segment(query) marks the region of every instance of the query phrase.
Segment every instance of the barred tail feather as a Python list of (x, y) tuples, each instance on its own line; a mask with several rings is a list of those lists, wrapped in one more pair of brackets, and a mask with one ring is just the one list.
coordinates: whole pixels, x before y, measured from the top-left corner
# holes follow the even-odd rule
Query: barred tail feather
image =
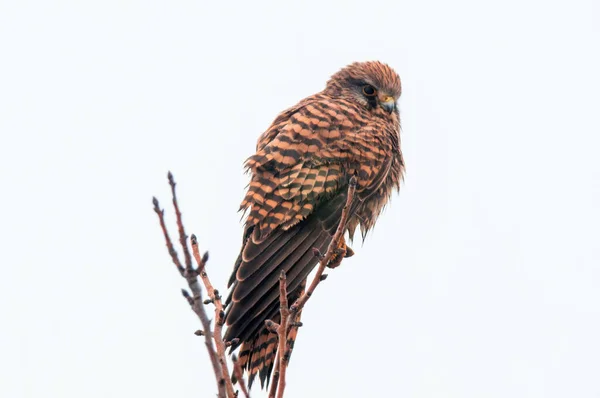
[[(260, 331), (250, 338), (242, 343), (239, 354), (239, 363), (242, 369), (245, 369), (248, 377), (248, 386), (251, 387), (258, 375), (262, 388), (268, 388), (273, 370), (278, 349), (278, 334), (269, 331), (265, 328), (261, 328)], [(292, 326), (289, 331), (287, 343), (290, 348), (286, 361), (289, 361), (298, 333), (298, 326)], [(290, 303), (294, 302), (305, 290), (306, 284), (306, 280), (304, 280), (299, 288), (293, 294), (289, 295)], [(271, 319), (276, 322), (280, 322), (280, 316), (278, 314)], [(294, 322), (300, 322), (301, 310), (297, 315)]]

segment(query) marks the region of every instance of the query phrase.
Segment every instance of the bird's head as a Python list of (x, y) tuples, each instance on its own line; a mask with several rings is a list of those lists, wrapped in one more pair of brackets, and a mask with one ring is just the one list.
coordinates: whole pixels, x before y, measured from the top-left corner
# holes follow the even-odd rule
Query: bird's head
[(367, 62), (358, 62), (351, 64), (337, 72), (330, 78), (324, 91), (333, 96), (351, 99), (372, 110), (376, 110), (381, 109), (390, 114), (397, 112), (397, 101), (401, 94), (401, 82), (399, 76), (392, 68), (385, 64), (378, 61), (371, 61)]

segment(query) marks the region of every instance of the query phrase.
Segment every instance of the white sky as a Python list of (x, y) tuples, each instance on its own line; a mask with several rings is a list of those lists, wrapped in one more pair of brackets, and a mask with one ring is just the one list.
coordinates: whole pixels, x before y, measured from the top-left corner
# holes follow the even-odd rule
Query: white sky
[(173, 222), (165, 172), (175, 173), (188, 232), (197, 233), (202, 249), (210, 250), (209, 270), (214, 283), (223, 288), (239, 248), (242, 233), (237, 210), (247, 181), (241, 162), (253, 152), (256, 139), (282, 109), (323, 88), (328, 76), (352, 61), (379, 59), (395, 67), (402, 77), (402, 145), (408, 167), (406, 182), (363, 246), (355, 244), (357, 255), (335, 270), (309, 303), (288, 376), (288, 397), (332, 396), (347, 397), (599, 397), (600, 393), (600, 170), (597, 153), (600, 145), (600, 4), (596, 1), (502, 1), (273, 2), (143, 1), (0, 1), (0, 178), (0, 248), (0, 397), (139, 397), (215, 396), (214, 380), (202, 340), (192, 334), (199, 324), (178, 291), (184, 284), (170, 263), (150, 200), (156, 194)]

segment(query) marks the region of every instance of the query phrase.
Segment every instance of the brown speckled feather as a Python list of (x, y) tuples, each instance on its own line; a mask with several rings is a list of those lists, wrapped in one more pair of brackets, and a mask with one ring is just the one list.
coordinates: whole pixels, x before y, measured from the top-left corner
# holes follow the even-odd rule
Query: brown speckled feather
[(317, 262), (311, 250), (316, 247), (324, 252), (331, 241), (344, 206), (349, 178), (354, 175), (358, 178), (357, 192), (346, 227), (352, 237), (356, 227), (360, 225), (363, 237), (372, 226), (402, 177), (404, 165), (400, 149), (399, 133), (400, 125), (396, 103), (401, 91), (399, 76), (387, 65), (378, 62), (354, 63), (332, 76), (323, 91), (305, 99), (295, 106), (281, 113), (258, 141), (256, 153), (245, 162), (252, 175), (248, 190), (240, 208), (248, 211), (242, 248), (229, 282), (231, 290), (226, 302), (227, 339), (240, 338), (240, 359), (250, 375), (250, 384), (258, 374), (262, 385), (269, 380), (277, 347), (277, 336), (264, 328), (264, 321), (268, 319), (278, 320), (278, 278), (281, 270), (286, 270), (290, 300), (295, 299), (304, 287), (306, 278)]

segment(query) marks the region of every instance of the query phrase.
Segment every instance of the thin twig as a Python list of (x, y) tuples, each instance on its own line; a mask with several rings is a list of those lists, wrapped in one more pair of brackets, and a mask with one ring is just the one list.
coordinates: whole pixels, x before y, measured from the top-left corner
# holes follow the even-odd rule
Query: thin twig
[(156, 197), (153, 197), (154, 210), (158, 215), (161, 228), (166, 241), (166, 245), (173, 262), (182, 276), (183, 276), (185, 270), (180, 261), (178, 257), (178, 254), (174, 247), (170, 238), (165, 224), (164, 217), (164, 210), (159, 208), (159, 203)]
[(199, 274), (207, 290), (209, 298), (215, 306), (215, 324), (213, 334), (213, 338), (215, 342), (217, 351), (223, 374), (227, 394), (229, 398), (235, 398), (235, 394), (232, 382), (227, 365), (225, 351), (225, 344), (222, 335), (222, 328), (224, 323), (225, 315), (220, 294), (213, 286), (210, 281), (205, 268), (208, 257), (208, 251), (201, 258), (199, 251), (196, 235), (192, 234), (191, 241), (193, 255), (198, 265), (196, 274)]
[[(223, 382), (223, 372), (213, 342), (210, 321), (203, 305), (201, 289), (194, 271), (182, 267), (165, 225), (164, 216), (164, 210), (160, 208), (158, 200), (153, 197), (154, 210), (158, 216), (169, 253), (180, 274), (185, 278), (192, 293), (192, 297), (187, 291), (182, 288), (182, 293), (200, 320), (203, 327), (202, 333), (195, 333), (204, 335), (205, 339), (205, 343), (213, 368), (217, 383), (218, 393), (218, 398), (226, 398), (225, 386)], [(181, 220), (181, 213), (177, 211), (178, 224), (180, 236), (185, 234)], [(176, 197), (174, 193), (174, 182), (172, 185), (173, 201), (178, 210)], [(185, 239), (183, 240), (184, 252), (189, 253)], [(169, 172), (169, 181), (172, 182), (172, 176)]]
[[(290, 312), (288, 307), (287, 290), (287, 283), (285, 271), (282, 270), (279, 278), (280, 290), (280, 317), (281, 321), (278, 330), (278, 352), (283, 354), (285, 350), (287, 338), (288, 323)], [(287, 366), (287, 361), (284, 355), (280, 356), (280, 367), (277, 398), (282, 398), (285, 389), (286, 381), (286, 374), (285, 369)]]
[[(346, 202), (342, 212), (338, 226), (325, 254), (323, 256), (317, 248), (313, 249), (316, 256), (320, 259), (317, 271), (308, 289), (288, 308), (287, 297), (287, 293), (285, 287), (281, 289), (282, 279), (280, 276), (280, 309), (282, 316), (281, 325), (278, 330), (279, 344), (277, 357), (276, 370), (273, 375), (272, 381), (277, 391), (277, 398), (282, 397), (285, 389), (285, 379), (288, 360), (291, 354), (291, 348), (287, 338), (292, 329), (286, 326), (292, 325), (296, 322), (297, 316), (313, 293), (320, 282), (327, 277), (323, 274), (325, 269), (339, 249), (339, 244), (345, 231), (349, 210), (353, 200), (356, 189), (357, 181), (355, 176), (350, 178)], [(279, 380), (279, 386), (275, 385)], [(282, 277), (286, 276), (282, 273)]]
[(279, 378), (280, 360), (279, 358), (281, 353), (277, 352), (275, 361), (270, 390), (269, 391), (268, 398), (276, 398), (277, 389), (278, 385)]
[[(357, 181), (354, 175), (350, 180), (346, 203), (343, 209), (339, 224), (331, 242), (324, 256), (322, 256), (315, 276), (310, 285), (304, 294), (302, 294), (290, 308), (290, 311), (292, 315), (296, 314), (303, 308), (307, 301), (312, 295), (314, 291), (320, 282), (326, 278), (321, 277), (327, 265), (335, 253), (338, 249), (339, 243), (346, 229), (346, 222), (348, 217), (348, 213), (355, 193)], [(318, 250), (315, 250), (315, 255), (320, 256)]]
[[(286, 342), (285, 350), (283, 355), (288, 367), (293, 347), (293, 343), (297, 335), (297, 331), (300, 326), (302, 326), (302, 322), (299, 321), (302, 312), (301, 309), (293, 319), (290, 317)], [(296, 330), (296, 336), (292, 339), (292, 331)]]
[(182, 215), (180, 211), (177, 199), (176, 192), (176, 184), (173, 175), (169, 170), (168, 175), (169, 184), (171, 188), (173, 205), (176, 213), (176, 217), (179, 235), (180, 244), (181, 244), (184, 254), (186, 269), (191, 270), (192, 268), (192, 261), (189, 249), (187, 243), (187, 236), (185, 232), (182, 220)]
[(232, 356), (233, 368), (234, 374), (239, 383), (242, 392), (246, 398), (250, 398), (250, 397), (245, 381), (243, 377), (243, 371), (236, 355), (234, 353)]

